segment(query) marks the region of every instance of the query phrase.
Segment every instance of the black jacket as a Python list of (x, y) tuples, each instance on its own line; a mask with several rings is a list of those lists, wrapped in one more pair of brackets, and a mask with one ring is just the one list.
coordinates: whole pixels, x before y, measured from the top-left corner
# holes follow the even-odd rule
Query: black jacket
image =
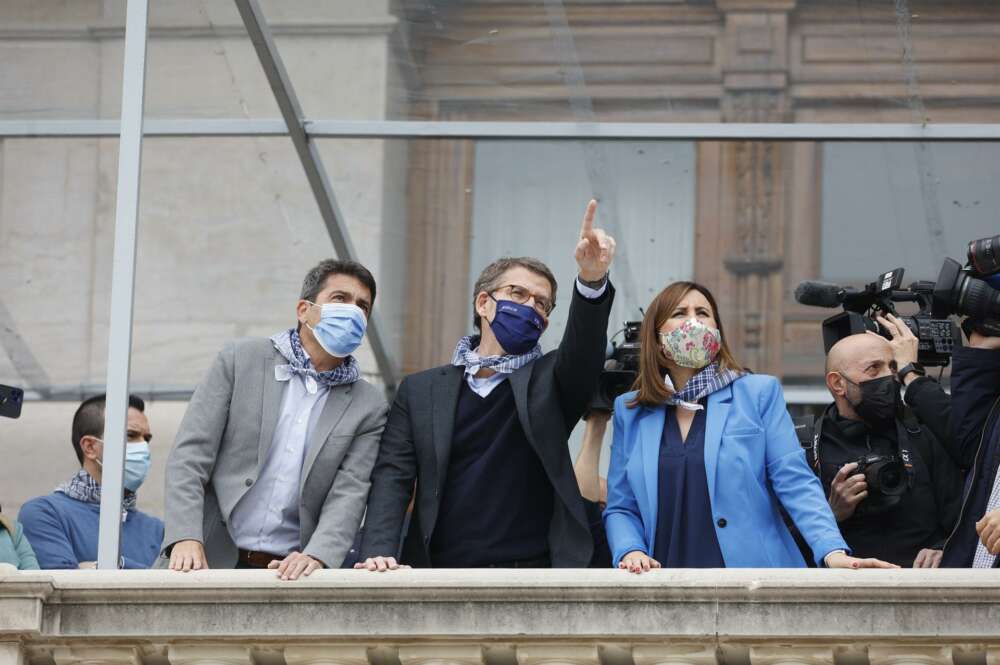
[[(540, 460), (555, 491), (555, 502), (549, 534), (550, 555), (553, 567), (586, 567), (592, 559), (593, 540), (568, 449), (569, 436), (591, 399), (604, 364), (608, 321), (615, 291), (610, 282), (603, 296), (591, 301), (580, 295), (574, 285), (568, 321), (559, 347), (509, 376), (521, 425)], [(433, 533), (448, 464), (458, 393), (465, 374), (462, 368), (449, 365), (410, 375), (400, 385), (386, 424), (373, 474), (360, 557), (397, 556), (405, 512), (416, 485), (416, 505), (402, 548), (401, 562), (418, 567), (430, 566), (428, 547)]]
[[(967, 473), (966, 486), (958, 522), (946, 545), (942, 565), (946, 567), (967, 567), (971, 564), (978, 541), (974, 523), (983, 517), (1000, 462), (1000, 351), (965, 347), (954, 351), (951, 383), (952, 387), (952, 414), (953, 434), (951, 438), (952, 454)], [(1000, 565), (999, 557), (995, 568)]]

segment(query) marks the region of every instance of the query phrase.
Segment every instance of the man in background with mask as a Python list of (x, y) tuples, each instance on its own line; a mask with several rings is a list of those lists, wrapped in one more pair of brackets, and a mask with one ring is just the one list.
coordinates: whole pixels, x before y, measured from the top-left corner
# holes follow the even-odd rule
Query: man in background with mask
[[(855, 334), (839, 340), (828, 353), (826, 383), (834, 399), (808, 438), (810, 464), (817, 469), (842, 533), (856, 557), (877, 557), (903, 567), (939, 567), (943, 543), (956, 521), (962, 482), (960, 471), (945, 446), (949, 431), (950, 398), (937, 382), (927, 376), (917, 362), (918, 340), (897, 316), (878, 317), (879, 324), (893, 336), (891, 342), (874, 333)], [(905, 410), (900, 395), (901, 384), (907, 386)], [(863, 468), (858, 469), (861, 458), (867, 458)]]
[(190, 401), (166, 467), (166, 531), (161, 564), (179, 572), (208, 568), (271, 568), (284, 580), (294, 580), (321, 567), (338, 568), (349, 551), (362, 520), (372, 471), (388, 408), (379, 390), (361, 378), (359, 364), (351, 354), (361, 345), (376, 294), (375, 280), (364, 266), (352, 261), (326, 259), (307, 273), (296, 306), (297, 326), (268, 338), (240, 339), (225, 346)]
[[(49, 495), (33, 499), (23, 505), (18, 516), (26, 536), (35, 552), (41, 569), (96, 568), (103, 459), (106, 396), (102, 394), (85, 400), (76, 410), (72, 423), (72, 444), (82, 468), (66, 483)], [(122, 510), (121, 551), (123, 569), (147, 569), (156, 561), (164, 531), (163, 522), (136, 509), (136, 493), (146, 478), (150, 465), (150, 442), (152, 438), (143, 400), (130, 394), (127, 415), (127, 439)]]
[(604, 363), (607, 325), (614, 293), (607, 274), (616, 248), (613, 238), (593, 226), (596, 202), (589, 202), (574, 254), (580, 271), (573, 285), (567, 324), (559, 348), (544, 355), (538, 342), (556, 302), (557, 283), (549, 268), (534, 258), (505, 258), (488, 265), (477, 280), (473, 294), (474, 324), (480, 334), (460, 339), (450, 364), (409, 376), (401, 383), (381, 442), (357, 568), (379, 571), (397, 568), (404, 517), (417, 483), (415, 506), (402, 549), (401, 564), (424, 567), (587, 567), (592, 557), (593, 541), (567, 447), (568, 436), (589, 403)]

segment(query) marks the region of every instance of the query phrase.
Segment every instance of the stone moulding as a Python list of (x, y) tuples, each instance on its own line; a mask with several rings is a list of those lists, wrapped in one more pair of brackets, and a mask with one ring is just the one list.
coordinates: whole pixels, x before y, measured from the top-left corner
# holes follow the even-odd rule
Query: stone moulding
[(162, 571), (58, 571), (22, 572), (0, 565), (0, 665), (598, 665), (994, 665), (1000, 661), (1000, 573), (994, 571), (665, 570), (637, 577), (617, 570), (417, 570), (378, 574), (359, 571), (322, 571), (295, 583), (279, 582), (270, 571), (203, 571), (185, 574)]

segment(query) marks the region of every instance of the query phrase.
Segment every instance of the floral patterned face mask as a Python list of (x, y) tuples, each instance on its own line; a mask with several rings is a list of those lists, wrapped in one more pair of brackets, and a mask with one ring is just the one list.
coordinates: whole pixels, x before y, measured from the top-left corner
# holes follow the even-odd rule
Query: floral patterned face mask
[(660, 338), (665, 352), (678, 366), (697, 369), (703, 368), (713, 361), (721, 348), (721, 333), (717, 330), (706, 325), (695, 318), (689, 318), (679, 327), (668, 333), (660, 333)]

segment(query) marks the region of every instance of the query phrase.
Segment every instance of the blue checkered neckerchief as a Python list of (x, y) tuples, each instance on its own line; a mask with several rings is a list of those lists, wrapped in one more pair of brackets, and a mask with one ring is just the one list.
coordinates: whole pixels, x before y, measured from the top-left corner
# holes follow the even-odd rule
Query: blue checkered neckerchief
[(360, 377), (359, 367), (355, 358), (350, 355), (345, 358), (343, 363), (333, 370), (318, 372), (312, 367), (311, 360), (303, 349), (298, 331), (294, 328), (270, 337), (275, 348), (289, 364), (275, 366), (275, 378), (279, 381), (288, 381), (294, 375), (300, 375), (308, 392), (315, 395), (320, 386), (327, 388), (356, 382)]
[[(80, 469), (69, 481), (54, 490), (81, 502), (100, 505), (101, 500), (101, 486), (85, 469)], [(124, 490), (122, 506), (124, 511), (134, 511), (136, 506), (136, 494), (128, 490)]]
[(516, 355), (492, 356), (481, 357), (474, 349), (478, 348), (480, 336), (466, 336), (460, 340), (453, 355), (452, 364), (456, 366), (464, 366), (467, 374), (475, 374), (481, 369), (489, 369), (501, 374), (511, 374), (541, 357), (542, 353), (540, 345), (536, 345), (532, 350), (524, 354)]
[[(666, 403), (667, 404), (693, 411), (701, 410), (705, 407), (697, 402), (710, 394), (724, 388), (742, 376), (743, 372), (731, 370), (721, 370), (718, 362), (713, 362), (705, 367), (688, 381), (682, 390), (673, 393)], [(673, 383), (668, 373), (664, 379), (668, 388), (673, 390)]]

